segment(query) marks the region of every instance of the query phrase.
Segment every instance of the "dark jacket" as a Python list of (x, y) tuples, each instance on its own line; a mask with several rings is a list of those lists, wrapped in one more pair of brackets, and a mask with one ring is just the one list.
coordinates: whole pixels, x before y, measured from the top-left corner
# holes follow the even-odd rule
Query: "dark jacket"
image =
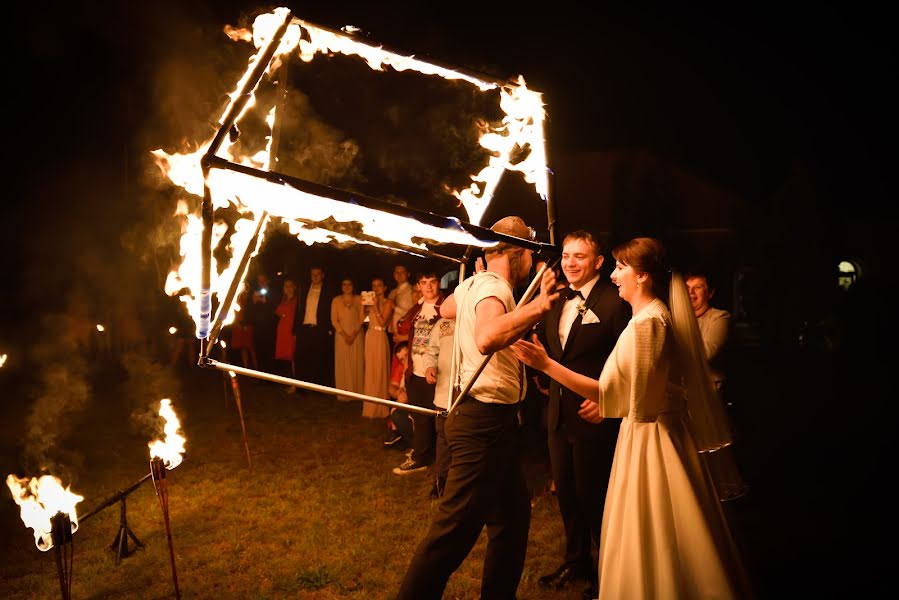
[[(620, 298), (614, 285), (600, 278), (585, 301), (585, 306), (597, 316), (599, 322), (581, 326), (579, 316), (572, 327), (563, 351), (558, 334), (561, 311), (565, 303), (560, 301), (549, 312), (539, 333), (550, 357), (572, 370), (597, 380), (607, 358), (630, 319), (631, 311), (629, 305)], [(587, 422), (577, 414), (583, 398), (551, 379), (549, 400), (547, 407), (547, 429), (555, 431), (563, 421), (569, 432), (575, 435), (595, 435), (603, 423), (597, 425)]]
[[(316, 308), (316, 322), (319, 329), (324, 328), (329, 334), (333, 336), (333, 325), (331, 319), (331, 305), (335, 294), (330, 292), (326, 282), (322, 281), (318, 304)], [(310, 285), (308, 283), (302, 286), (298, 286), (298, 297), (299, 301), (294, 326), (295, 333), (299, 331), (302, 327), (306, 309), (306, 300)]]

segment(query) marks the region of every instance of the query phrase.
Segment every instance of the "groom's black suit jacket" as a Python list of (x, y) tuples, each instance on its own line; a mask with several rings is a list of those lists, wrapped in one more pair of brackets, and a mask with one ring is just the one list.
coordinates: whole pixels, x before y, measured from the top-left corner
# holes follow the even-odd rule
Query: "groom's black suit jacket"
[[(581, 317), (577, 317), (570, 330), (565, 348), (562, 348), (558, 333), (560, 316), (565, 302), (559, 301), (548, 313), (541, 332), (542, 341), (550, 357), (572, 370), (597, 380), (611, 350), (630, 319), (631, 313), (629, 305), (620, 298), (616, 287), (608, 281), (599, 279), (583, 303), (598, 317), (599, 323), (581, 324)], [(613, 427), (617, 429), (618, 421), (595, 425), (584, 420), (577, 414), (583, 399), (551, 379), (547, 415), (547, 429), (552, 433), (564, 422), (569, 434), (578, 438), (598, 435), (601, 430)]]

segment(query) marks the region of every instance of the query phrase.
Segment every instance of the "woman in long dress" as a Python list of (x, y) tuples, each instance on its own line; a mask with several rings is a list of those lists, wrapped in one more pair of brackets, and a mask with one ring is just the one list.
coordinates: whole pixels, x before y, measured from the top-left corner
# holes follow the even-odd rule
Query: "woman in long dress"
[[(360, 296), (354, 294), (354, 285), (352, 279), (346, 278), (341, 281), (341, 294), (332, 300), (331, 319), (335, 334), (334, 352), (335, 376), (335, 388), (362, 394), (364, 387), (364, 348), (362, 307)], [(346, 396), (338, 396), (338, 399), (348, 400)]]
[(661, 298), (669, 275), (664, 266), (664, 246), (653, 238), (635, 238), (612, 251), (617, 263), (611, 279), (619, 287), (619, 295), (631, 304), (633, 317), (620, 336), (597, 381), (574, 372), (551, 360), (539, 343), (517, 342), (514, 349), (520, 360), (540, 370), (585, 398), (578, 413), (586, 420), (597, 424), (604, 417), (622, 418), (604, 511), (598, 566), (600, 599), (638, 598), (672, 600), (750, 597), (749, 585), (712, 480), (699, 455), (730, 444), (729, 429), (723, 409), (714, 392), (697, 327), (682, 278), (676, 274), (671, 277), (669, 308)]
[[(365, 338), (365, 361), (363, 394), (374, 397), (388, 399), (390, 352), (387, 330), (394, 308), (393, 303), (385, 297), (386, 286), (382, 278), (374, 278), (372, 282), (373, 300), (371, 305), (361, 305), (360, 315), (368, 317), (368, 327)], [(362, 416), (373, 419), (386, 418), (389, 414), (389, 406), (368, 402), (363, 402)]]

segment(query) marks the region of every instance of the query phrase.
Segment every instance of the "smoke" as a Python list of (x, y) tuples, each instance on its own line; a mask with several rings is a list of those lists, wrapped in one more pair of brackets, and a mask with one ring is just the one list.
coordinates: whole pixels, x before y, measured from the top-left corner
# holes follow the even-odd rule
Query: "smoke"
[[(81, 315), (76, 312), (50, 315), (43, 319), (40, 339), (45, 340), (31, 348), (32, 361), (39, 366), (35, 389), (36, 396), (26, 419), (22, 465), (27, 473), (48, 472), (71, 479), (69, 469), (83, 465), (83, 456), (78, 452), (63, 447), (89, 402), (92, 390), (89, 381), (87, 364), (83, 356), (83, 352), (90, 339), (90, 333)], [(78, 307), (73, 304), (73, 309), (77, 312)]]
[(358, 162), (360, 150), (357, 142), (346, 137), (340, 130), (321, 119), (307, 95), (296, 90), (288, 94), (283, 113), (283, 120), (279, 122), (281, 142), (278, 151), (278, 169), (292, 176), (327, 185), (355, 186), (364, 181)]
[(180, 381), (171, 366), (162, 364), (143, 354), (136, 352), (128, 352), (122, 356), (122, 363), (127, 374), (127, 380), (124, 389), (124, 400), (130, 411), (129, 417), (132, 430), (148, 439), (156, 437), (161, 433), (164, 421), (158, 414), (160, 400), (166, 398), (173, 399), (181, 396)]

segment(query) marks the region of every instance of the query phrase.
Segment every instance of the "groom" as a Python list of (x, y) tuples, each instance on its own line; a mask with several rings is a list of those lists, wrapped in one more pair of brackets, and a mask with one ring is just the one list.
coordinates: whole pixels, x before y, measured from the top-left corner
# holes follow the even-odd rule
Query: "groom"
[[(585, 581), (584, 598), (595, 598), (598, 591), (596, 578), (599, 542), (606, 491), (615, 449), (620, 419), (607, 419), (598, 424), (590, 424), (577, 414), (583, 399), (555, 381), (551, 381), (547, 415), (548, 444), (552, 474), (566, 537), (564, 560), (556, 570), (539, 578), (538, 582), (543, 588), (561, 589), (574, 580)], [(598, 242), (590, 232), (579, 230), (567, 235), (563, 241), (561, 267), (570, 287), (562, 289), (561, 300), (549, 312), (539, 335), (550, 357), (576, 372), (597, 380), (608, 355), (631, 317), (629, 305), (620, 299), (614, 284), (600, 280), (599, 272), (604, 259)]]

